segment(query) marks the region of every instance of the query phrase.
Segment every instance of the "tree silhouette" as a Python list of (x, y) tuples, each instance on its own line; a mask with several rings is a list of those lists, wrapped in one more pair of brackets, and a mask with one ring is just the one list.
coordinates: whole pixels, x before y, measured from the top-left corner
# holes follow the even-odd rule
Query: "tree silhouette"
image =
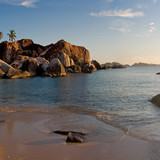
[(0, 40), (3, 38), (3, 34), (4, 33), (0, 32)]
[(9, 37), (9, 41), (13, 42), (15, 40), (16, 36), (16, 34), (14, 30), (8, 30), (11, 32), (7, 34)]

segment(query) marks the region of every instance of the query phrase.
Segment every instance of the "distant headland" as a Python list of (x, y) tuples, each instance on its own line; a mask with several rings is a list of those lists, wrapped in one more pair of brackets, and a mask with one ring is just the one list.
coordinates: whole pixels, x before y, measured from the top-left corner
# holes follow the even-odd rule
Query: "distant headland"
[(140, 63), (136, 63), (131, 66), (160, 66), (160, 64), (145, 63), (139, 62)]

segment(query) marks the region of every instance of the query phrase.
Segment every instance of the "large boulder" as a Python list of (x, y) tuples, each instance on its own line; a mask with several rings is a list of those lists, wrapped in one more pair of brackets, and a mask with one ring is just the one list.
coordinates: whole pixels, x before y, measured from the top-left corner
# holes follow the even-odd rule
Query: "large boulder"
[(0, 44), (0, 59), (1, 59), (10, 64), (16, 59), (18, 55), (34, 57), (38, 57), (39, 55), (45, 51), (45, 47), (41, 45), (37, 44), (33, 44), (35, 43), (30, 39), (21, 39), (23, 40), (16, 41), (12, 43), (10, 43), (6, 41), (5, 41), (1, 43)]
[(106, 70), (110, 68), (106, 65), (104, 63), (103, 65), (102, 63), (101, 68), (102, 70)]
[(45, 64), (43, 63), (48, 63), (49, 65), (49, 61), (44, 58), (40, 57), (37, 57), (36, 59), (39, 63), (41, 65)]
[(58, 58), (54, 58), (51, 62), (47, 69), (47, 72), (51, 75), (56, 77), (57, 76), (65, 76), (66, 74), (64, 66), (62, 64)]
[(68, 67), (72, 64), (70, 64), (70, 59), (68, 55), (64, 53), (60, 53), (59, 55), (59, 59), (63, 65), (64, 67)]
[(25, 60), (22, 66), (22, 70), (23, 70), (30, 71), (28, 72), (32, 75), (30, 76), (37, 76), (39, 73), (39, 63), (37, 59), (33, 58), (30, 57), (29, 59)]
[(18, 42), (23, 49), (30, 46), (34, 44), (34, 42), (30, 39), (22, 39), (18, 41)]
[(29, 72), (25, 71), (23, 71), (19, 69), (10, 68), (5, 74), (3, 77), (4, 78), (18, 79), (19, 78), (26, 78), (31, 76)]
[(32, 40), (28, 39), (21, 39), (23, 40), (12, 42), (14, 43), (10, 43), (7, 41), (3, 41), (5, 42), (0, 43), (0, 59), (1, 59), (10, 64), (11, 63), (13, 62), (15, 58), (19, 55), (23, 55), (24, 52), (25, 54), (24, 50), (26, 47), (30, 47), (29, 46), (34, 44)]
[(4, 73), (6, 73), (9, 69), (14, 68), (2, 60), (0, 58), (0, 70), (1, 74)]
[(95, 60), (91, 60), (93, 61), (91, 63), (95, 65), (93, 66), (95, 66), (97, 70), (101, 70), (101, 64)]
[(10, 65), (14, 68), (21, 69), (24, 62), (24, 61), (29, 59), (29, 57), (27, 56), (18, 55)]
[(70, 58), (70, 66), (74, 66), (75, 64), (73, 60), (73, 59)]
[(90, 61), (90, 56), (89, 51), (85, 48), (80, 46), (76, 46), (69, 43), (63, 40), (61, 40), (56, 43), (57, 44), (52, 44), (49, 49), (45, 54), (45, 58), (51, 62), (53, 60), (51, 59), (58, 58), (59, 56), (59, 54), (64, 53), (68, 55), (75, 63), (89, 63)]
[(16, 41), (12, 43), (10, 43), (6, 41), (1, 43), (0, 44), (0, 59), (1, 59), (7, 63), (8, 63), (10, 64), (14, 59), (17, 55), (17, 54), (21, 53), (19, 52), (23, 50), (22, 49), (19, 43)]
[(0, 78), (2, 78), (3, 77), (5, 73), (0, 69)]
[(96, 66), (95, 68), (94, 64), (88, 63), (90, 64), (86, 64), (83, 69), (82, 72), (85, 73), (91, 73), (95, 71), (96, 70)]
[(81, 72), (82, 70), (80, 66), (75, 64), (74, 65), (70, 67), (73, 71), (73, 72), (78, 73), (76, 72)]
[(42, 76), (46, 75), (47, 69), (48, 68), (50, 64), (49, 61), (48, 62), (45, 58), (39, 57), (36, 58), (39, 63), (39, 75), (44, 75)]
[(153, 104), (154, 104), (160, 107), (160, 94), (159, 94), (155, 96), (150, 100)]

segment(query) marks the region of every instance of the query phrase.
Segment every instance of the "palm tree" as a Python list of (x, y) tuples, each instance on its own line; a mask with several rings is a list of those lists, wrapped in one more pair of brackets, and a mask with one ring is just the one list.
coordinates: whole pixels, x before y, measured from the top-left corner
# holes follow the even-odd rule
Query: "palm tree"
[(7, 34), (9, 37), (9, 41), (13, 42), (15, 40), (16, 36), (16, 34), (14, 30), (8, 30), (11, 32)]
[(4, 33), (0, 32), (0, 40), (3, 38), (3, 34)]

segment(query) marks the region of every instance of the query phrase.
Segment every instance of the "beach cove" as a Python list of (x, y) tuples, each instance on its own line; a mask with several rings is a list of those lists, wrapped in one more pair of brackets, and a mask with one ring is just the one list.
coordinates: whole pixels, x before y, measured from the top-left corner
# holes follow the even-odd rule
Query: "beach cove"
[[(1, 159), (20, 159), (24, 160), (33, 159), (41, 160), (42, 159), (69, 159), (105, 159), (114, 160), (123, 159), (132, 160), (137, 159), (146, 160), (158, 160), (160, 155), (158, 151), (160, 138), (159, 131), (159, 118), (160, 112), (159, 107), (155, 106), (149, 100), (160, 91), (158, 85), (160, 81), (159, 76), (155, 74), (160, 70), (158, 66), (155, 67), (132, 67), (122, 70), (108, 70), (96, 71), (92, 74), (86, 74), (82, 73), (76, 74), (69, 74), (64, 77), (55, 78), (45, 77), (37, 77), (29, 79), (1, 79), (0, 92), (1, 96), (0, 103), (1, 119), (7, 121), (0, 124), (1, 144)], [(79, 132), (83, 131), (87, 133), (85, 137), (84, 143), (78, 144), (72, 144), (66, 143), (66, 136), (59, 135), (52, 132), (56, 130), (70, 130)]]

